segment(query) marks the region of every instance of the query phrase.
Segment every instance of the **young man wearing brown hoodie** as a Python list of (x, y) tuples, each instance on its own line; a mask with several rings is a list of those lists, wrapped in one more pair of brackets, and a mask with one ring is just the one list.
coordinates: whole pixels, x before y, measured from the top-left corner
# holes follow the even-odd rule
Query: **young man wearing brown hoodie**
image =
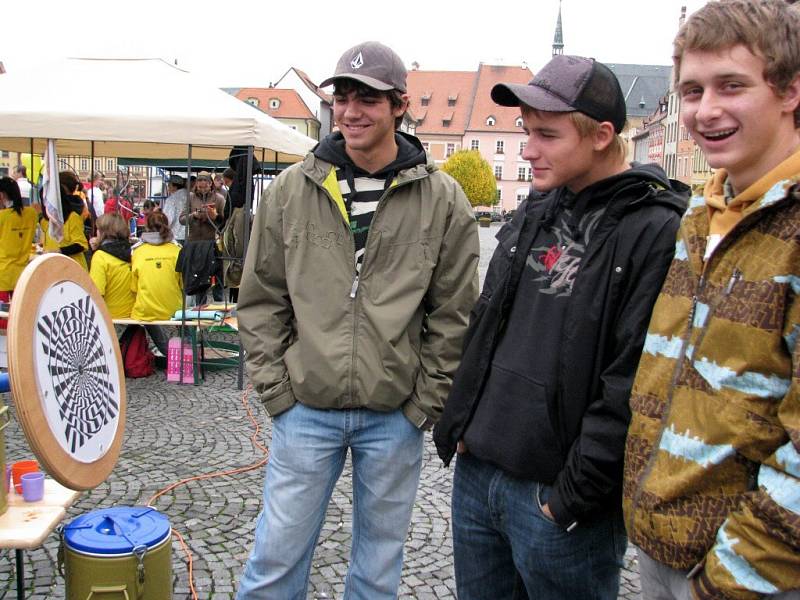
[(716, 172), (682, 220), (673, 261), (653, 313), (631, 398), (632, 420), (626, 445), (624, 495), (626, 527), (633, 543), (639, 548), (643, 598), (752, 599), (764, 597), (800, 598), (800, 482), (800, 301), (800, 136), (797, 129), (800, 98), (800, 14), (781, 0), (724, 0), (709, 3), (689, 18), (675, 40), (675, 82), (682, 99), (682, 120)]

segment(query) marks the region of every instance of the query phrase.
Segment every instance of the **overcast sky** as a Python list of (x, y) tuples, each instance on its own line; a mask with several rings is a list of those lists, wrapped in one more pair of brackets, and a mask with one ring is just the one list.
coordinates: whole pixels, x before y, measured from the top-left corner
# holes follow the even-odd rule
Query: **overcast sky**
[[(202, 73), (215, 86), (266, 86), (278, 79), (290, 65), (305, 70), (316, 83), (330, 75), (341, 52), (362, 41), (374, 39), (391, 46), (409, 66), (415, 60), (424, 70), (475, 70), (478, 63), (523, 64), (535, 71), (549, 60), (558, 8), (558, 0), (498, 0), (479, 2), (432, 0), (417, 2), (387, 2), (379, 0), (339, 0), (333, 3), (316, 0), (230, 0), (226, 2), (201, 0), (138, 0), (124, 3), (93, 0), (73, 0), (55, 3), (46, 2), (29, 12), (18, 2), (9, 14), (0, 37), (0, 59), (9, 71), (30, 67), (48, 57), (161, 57), (195, 73)], [(670, 65), (671, 47), (682, 5), (691, 13), (705, 3), (697, 0), (563, 0), (562, 9), (565, 53), (592, 56), (604, 62)], [(122, 93), (129, 82), (116, 81), (110, 72), (105, 82), (95, 82), (83, 91)]]

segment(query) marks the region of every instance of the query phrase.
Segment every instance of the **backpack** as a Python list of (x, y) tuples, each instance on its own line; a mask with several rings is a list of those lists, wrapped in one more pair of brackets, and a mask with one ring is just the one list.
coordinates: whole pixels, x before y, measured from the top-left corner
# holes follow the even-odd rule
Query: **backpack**
[(124, 331), (119, 341), (125, 375), (126, 377), (135, 378), (147, 377), (154, 373), (154, 354), (149, 350), (146, 333), (144, 327), (140, 325), (129, 325)]

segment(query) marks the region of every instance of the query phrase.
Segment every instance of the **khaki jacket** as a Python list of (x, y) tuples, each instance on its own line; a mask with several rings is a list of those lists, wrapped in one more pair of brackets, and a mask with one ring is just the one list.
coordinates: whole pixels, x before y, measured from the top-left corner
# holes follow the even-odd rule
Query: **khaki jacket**
[(401, 171), (378, 203), (368, 236), (360, 276), (356, 275), (353, 241), (333, 166), (309, 154), (303, 162), (289, 168), (266, 189), (259, 205), (245, 262), (237, 311), (250, 377), (270, 416), (278, 415), (298, 402), (321, 409), (367, 408), (386, 412), (401, 408), (410, 421), (420, 428), (430, 427), (441, 413), (458, 361), (470, 311), (477, 298), (479, 245), (476, 225), (469, 203), (457, 183), (430, 163)]

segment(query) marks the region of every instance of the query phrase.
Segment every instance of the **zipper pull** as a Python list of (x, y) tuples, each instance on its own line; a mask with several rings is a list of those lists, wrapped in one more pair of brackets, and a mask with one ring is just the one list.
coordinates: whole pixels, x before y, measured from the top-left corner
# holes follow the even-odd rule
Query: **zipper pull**
[(726, 296), (730, 294), (733, 288), (737, 282), (741, 279), (742, 273), (738, 268), (735, 268), (727, 285), (724, 293)]
[(356, 297), (357, 290), (359, 285), (359, 275), (357, 274), (354, 279), (351, 287), (350, 296), (351, 299)]

